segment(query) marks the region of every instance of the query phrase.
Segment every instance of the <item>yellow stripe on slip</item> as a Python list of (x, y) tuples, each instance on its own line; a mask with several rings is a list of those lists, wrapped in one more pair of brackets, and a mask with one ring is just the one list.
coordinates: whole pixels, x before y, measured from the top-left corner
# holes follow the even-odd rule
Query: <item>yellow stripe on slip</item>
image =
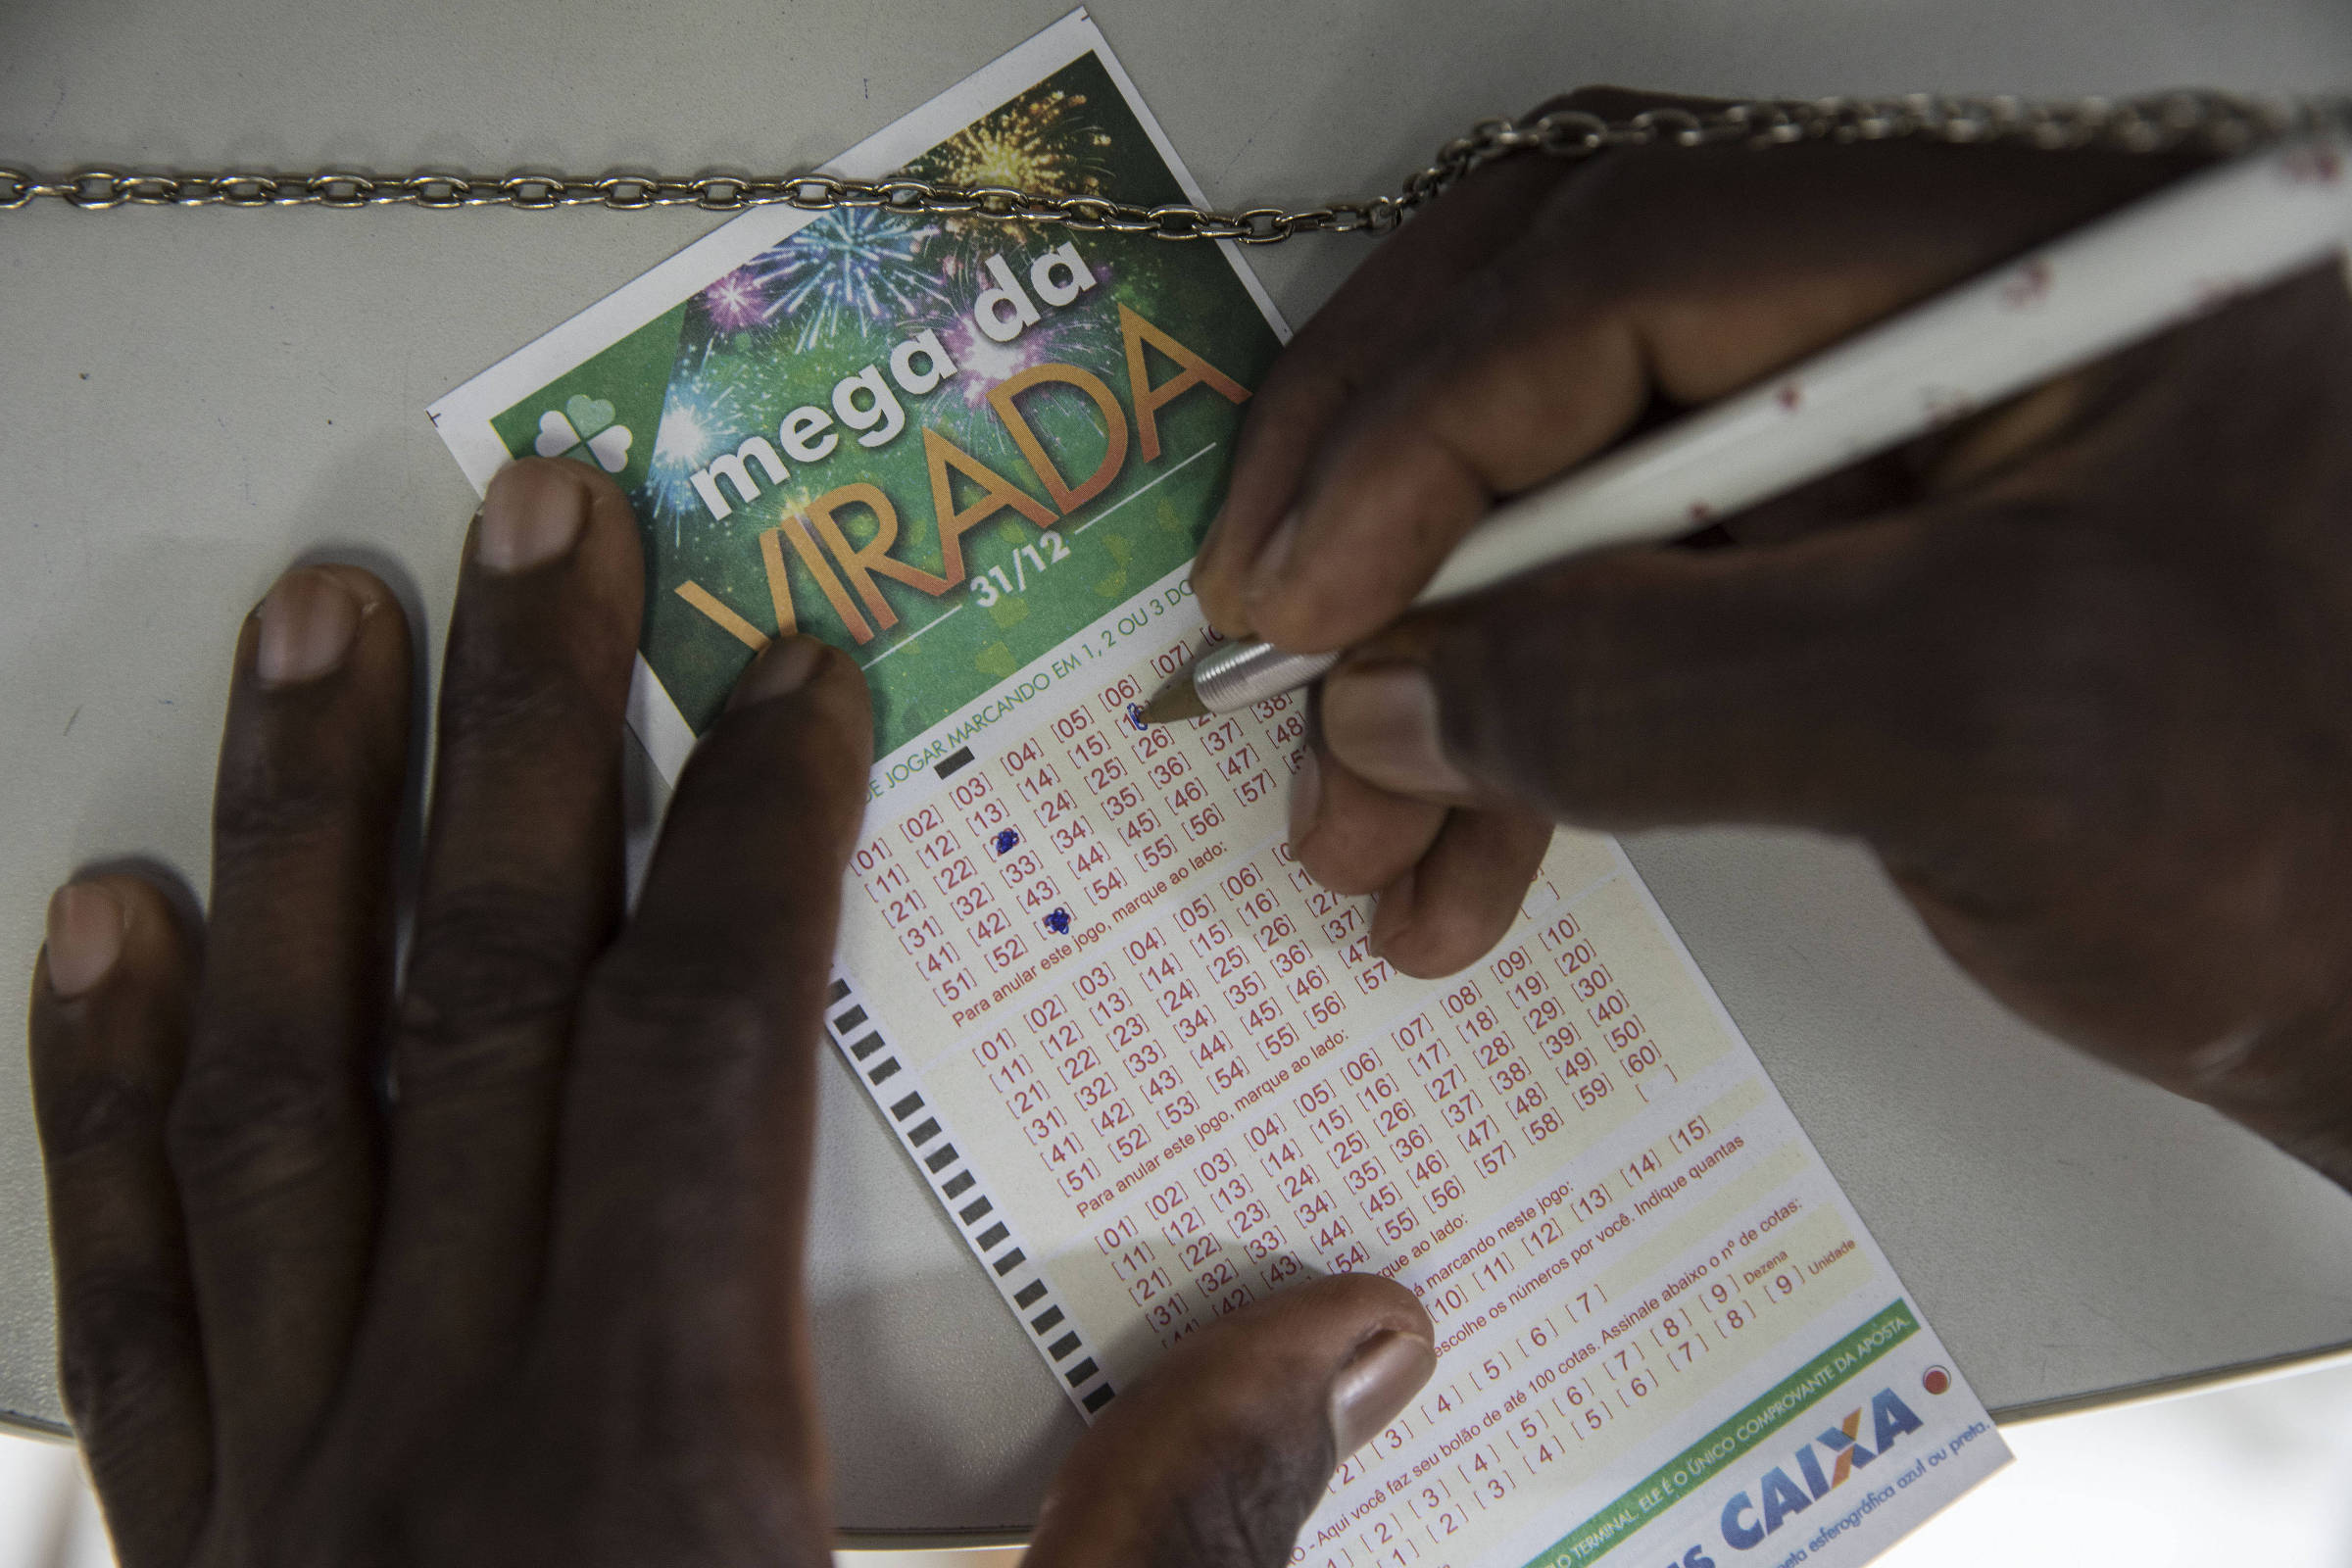
[(689, 580), (679, 584), (675, 591), (680, 598), (755, 652), (765, 649), (770, 639), (697, 583)]

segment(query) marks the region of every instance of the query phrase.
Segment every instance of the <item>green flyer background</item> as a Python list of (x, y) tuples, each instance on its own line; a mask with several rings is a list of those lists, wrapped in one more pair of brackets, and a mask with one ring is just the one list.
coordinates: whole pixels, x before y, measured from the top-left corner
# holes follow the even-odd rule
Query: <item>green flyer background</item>
[[(1048, 492), (988, 401), (989, 390), (1027, 368), (1052, 362), (1089, 371), (1110, 389), (1128, 422), (1126, 458), (1109, 485), (1054, 524), (1068, 551), (1054, 552), (1033, 523), (1006, 510), (963, 535), (963, 582), (937, 598), (886, 577), (876, 584), (899, 620), (861, 644), (781, 537), (799, 629), (849, 650), (866, 668), (876, 710), (876, 755), (884, 757), (1191, 558), (1221, 495), (1235, 434), (1247, 410), (1208, 385), (1192, 385), (1158, 410), (1159, 456), (1144, 459), (1118, 316), (1121, 303), (1245, 388), (1255, 385), (1280, 345), (1259, 308), (1217, 247), (1040, 225), (851, 210), (826, 214), (492, 419), (511, 454), (561, 447), (613, 470), (637, 507), (648, 548), (644, 655), (697, 735), (714, 718), (751, 650), (676, 591), (690, 581), (764, 635), (777, 629), (760, 539), (820, 495), (858, 481), (879, 487), (896, 509), (901, 532), (889, 555), (936, 576), (942, 564), (922, 426), (930, 427), (1053, 512)], [(957, 184), (997, 184), (1148, 204), (1182, 202), (1185, 194), (1102, 64), (1089, 53), (951, 136), (906, 166), (911, 176)], [(761, 494), (713, 519), (690, 476), (755, 434), (778, 446), (778, 421), (804, 404), (829, 410), (836, 382), (888, 360), (902, 340), (934, 330), (958, 370), (926, 395), (901, 395), (908, 428), (881, 448), (864, 450), (843, 424), (836, 450), (773, 485), (754, 462)], [(1098, 281), (1063, 309), (1036, 300), (1042, 319), (1002, 345), (976, 331), (971, 313), (996, 255), (1026, 288), (1032, 260), (1073, 242)], [(1073, 483), (1096, 470), (1110, 440), (1095, 405), (1077, 389), (1047, 383), (1018, 399), (1046, 448)], [(872, 513), (853, 506), (838, 515), (853, 548), (874, 537)], [(987, 605), (968, 581), (995, 568), (1013, 586)], [(1180, 373), (1177, 363), (1147, 350), (1147, 376), (1154, 388)], [(982, 492), (958, 481), (955, 504), (968, 507)]]

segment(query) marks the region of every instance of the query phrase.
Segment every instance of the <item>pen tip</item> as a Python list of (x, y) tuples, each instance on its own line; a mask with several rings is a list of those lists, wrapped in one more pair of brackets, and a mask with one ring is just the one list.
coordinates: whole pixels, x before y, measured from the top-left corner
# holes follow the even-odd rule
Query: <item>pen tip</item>
[(1205, 716), (1207, 710), (1198, 695), (1192, 676), (1189, 671), (1155, 694), (1142, 710), (1142, 718), (1149, 724), (1166, 724)]

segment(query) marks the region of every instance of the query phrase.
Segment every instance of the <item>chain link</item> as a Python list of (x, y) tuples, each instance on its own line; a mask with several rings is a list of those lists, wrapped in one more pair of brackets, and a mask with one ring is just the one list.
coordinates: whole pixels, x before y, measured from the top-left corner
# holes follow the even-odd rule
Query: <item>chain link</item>
[(95, 169), (50, 177), (0, 166), (0, 212), (50, 199), (92, 212), (120, 207), (319, 207), (344, 210), (399, 205), (437, 210), (500, 206), (527, 212), (595, 205), (618, 212), (684, 206), (724, 214), (776, 204), (813, 212), (865, 208), (911, 216), (959, 216), (1181, 241), (1210, 239), (1268, 245), (1309, 232), (1385, 234), (1486, 163), (1530, 152), (1576, 161), (1615, 149), (1921, 140), (1964, 145), (2015, 144), (2049, 150), (2105, 148), (2143, 153), (2192, 149), (2228, 154), (2295, 133), (2352, 128), (2352, 99), (2258, 99), (2201, 91), (2131, 99), (2089, 98), (2057, 102), (1936, 96), (1740, 103), (1699, 111), (1661, 107), (1617, 120), (1567, 108), (1520, 121), (1488, 119), (1441, 147), (1430, 164), (1408, 175), (1397, 194), (1305, 210), (1260, 207), (1233, 213), (1182, 203), (1144, 208), (1099, 196), (1039, 193), (1004, 186), (952, 186), (902, 176), (869, 181), (813, 172), (766, 179), (720, 172), (688, 178), (617, 172), (592, 178), (522, 171), (500, 177), (433, 171), (384, 177), (356, 172), (171, 173)]

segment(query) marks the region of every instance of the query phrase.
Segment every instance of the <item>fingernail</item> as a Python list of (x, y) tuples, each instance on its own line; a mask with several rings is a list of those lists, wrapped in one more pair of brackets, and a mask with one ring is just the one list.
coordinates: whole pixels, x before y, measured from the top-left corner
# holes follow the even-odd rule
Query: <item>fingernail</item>
[(1322, 699), (1323, 738), (1340, 761), (1369, 781), (1393, 792), (1417, 796), (1459, 797), (1475, 793), (1472, 780), (1446, 759), (1441, 735), (1439, 699), (1425, 669), (1418, 664), (1396, 663), (1337, 672), (1326, 682)]
[(73, 883), (60, 888), (49, 903), (46, 929), (46, 960), (50, 989), (61, 999), (74, 999), (99, 984), (119, 961), (128, 919), (126, 907), (108, 890), (95, 885)]
[(1243, 594), (1246, 601), (1253, 603), (1272, 597), (1279, 592), (1294, 550), (1298, 526), (1298, 513), (1295, 510), (1288, 513), (1264, 541), (1250, 567)]
[(753, 662), (733, 688), (727, 707), (730, 710), (795, 693), (808, 683), (827, 654), (826, 645), (812, 638), (795, 636), (771, 642)]
[(1319, 765), (1315, 749), (1309, 745), (1301, 754), (1298, 769), (1294, 774), (1289, 806), (1289, 841), (1294, 848), (1314, 826), (1319, 810), (1322, 788)]
[(584, 531), (589, 500), (583, 483), (560, 463), (518, 463), (501, 470), (491, 482), (480, 516), (475, 558), (488, 569), (502, 573), (519, 572), (547, 564), (568, 552)]
[(255, 672), (265, 684), (279, 685), (303, 682), (324, 675), (342, 662), (353, 642), (366, 607), (336, 574), (315, 567), (298, 567), (282, 576), (259, 607), (260, 630), (255, 659)]
[(1335, 1377), (1330, 1394), (1330, 1419), (1337, 1456), (1346, 1457), (1373, 1439), (1396, 1417), (1436, 1370), (1437, 1356), (1430, 1341), (1402, 1331), (1390, 1330), (1374, 1336)]
[(1376, 895), (1370, 926), (1366, 939), (1369, 952), (1375, 957), (1384, 957), (1397, 925), (1410, 918), (1418, 867), (1408, 867)]

